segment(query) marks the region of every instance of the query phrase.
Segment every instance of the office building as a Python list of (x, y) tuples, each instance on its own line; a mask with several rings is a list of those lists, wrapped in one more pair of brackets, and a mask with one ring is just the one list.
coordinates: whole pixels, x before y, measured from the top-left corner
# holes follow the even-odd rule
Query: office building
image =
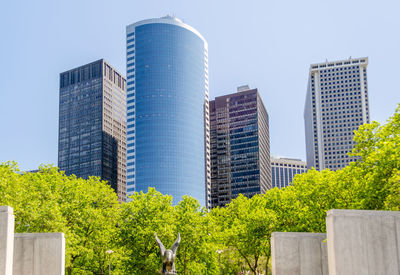
[(102, 59), (92, 63), (67, 71), (60, 74), (59, 128), (58, 163), (60, 170), (64, 170), (67, 175), (74, 174), (78, 177), (86, 179), (91, 176), (97, 176), (108, 182), (117, 194), (120, 202), (126, 200), (126, 79), (108, 63)]
[(270, 144), (269, 139), (269, 120), (268, 115), (257, 89), (251, 89), (247, 86), (238, 87), (238, 92), (224, 96), (216, 97), (215, 100), (210, 101), (210, 127), (211, 145), (211, 189), (212, 207), (224, 206), (240, 194), (250, 197), (256, 194), (260, 194), (264, 193), (271, 188)]
[(360, 58), (314, 64), (310, 66), (308, 86), (304, 112), (307, 159), (308, 168), (314, 167), (318, 170), (322, 170), (326, 168), (336, 170), (344, 167), (356, 159), (347, 154), (352, 151), (354, 144), (354, 130), (357, 130), (359, 126), (370, 121), (367, 82), (367, 72), (368, 58)]
[(307, 170), (307, 166), (306, 162), (299, 160), (301, 159), (281, 158), (275, 158), (271, 157), (271, 170), (272, 184), (272, 188), (276, 187), (281, 188), (285, 187), (292, 183), (294, 176), (297, 174), (305, 173)]
[(208, 44), (198, 31), (174, 17), (168, 16), (160, 18), (144, 20), (127, 26), (126, 30), (127, 92), (127, 189), (128, 196), (135, 191), (147, 191), (149, 187), (154, 187), (163, 194), (173, 195), (173, 203), (178, 203), (184, 195), (189, 195), (195, 198), (204, 206), (208, 205), (210, 199), (210, 190), (206, 200), (206, 189), (210, 189), (209, 147), (208, 104)]

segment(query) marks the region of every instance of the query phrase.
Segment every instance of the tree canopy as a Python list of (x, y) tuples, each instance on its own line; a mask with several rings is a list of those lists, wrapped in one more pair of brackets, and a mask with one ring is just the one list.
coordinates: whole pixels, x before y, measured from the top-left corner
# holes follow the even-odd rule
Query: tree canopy
[(18, 173), (18, 169), (15, 163), (0, 164), (0, 205), (8, 205), (14, 208), (16, 223), (15, 232), (65, 232), (66, 244), (66, 268), (67, 274), (104, 274), (107, 268), (106, 250), (113, 248), (119, 209), (118, 200), (113, 190), (105, 183), (94, 177), (86, 180), (66, 175), (55, 167), (43, 166), (35, 173)]

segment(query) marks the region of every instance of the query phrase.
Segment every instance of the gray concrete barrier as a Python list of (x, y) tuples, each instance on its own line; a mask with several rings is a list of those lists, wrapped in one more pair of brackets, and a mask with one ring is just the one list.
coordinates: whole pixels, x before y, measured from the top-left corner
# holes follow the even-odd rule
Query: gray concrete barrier
[(330, 210), (327, 214), (326, 222), (327, 226), (327, 236), (329, 271), (329, 275), (396, 275), (400, 274), (400, 248), (399, 244), (400, 238), (400, 212), (394, 211), (374, 211), (352, 210)]
[(274, 275), (328, 275), (327, 249), (326, 246), (326, 234), (318, 233), (305, 233), (283, 232), (272, 232), (271, 243), (272, 273)]
[(26, 233), (20, 234), (16, 233), (14, 236), (14, 252), (13, 275), (64, 275), (65, 271), (65, 239), (63, 233)]
[(14, 233), (14, 221), (13, 208), (6, 206), (0, 206), (0, 275), (12, 275), (13, 257)]

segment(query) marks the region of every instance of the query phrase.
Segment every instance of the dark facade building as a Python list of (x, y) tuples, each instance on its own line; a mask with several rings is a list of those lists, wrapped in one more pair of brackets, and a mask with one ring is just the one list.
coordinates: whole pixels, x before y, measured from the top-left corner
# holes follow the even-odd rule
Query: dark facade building
[(269, 120), (268, 115), (257, 89), (251, 89), (247, 86), (238, 87), (238, 93), (221, 96), (210, 102), (211, 178), (211, 207), (224, 206), (240, 194), (250, 197), (256, 194), (260, 194), (264, 193), (271, 188), (271, 172), (270, 153), (269, 130)]
[(58, 164), (60, 170), (64, 170), (68, 176), (74, 173), (77, 177), (86, 178), (92, 176), (97, 176), (108, 182), (118, 195), (119, 201), (125, 201), (126, 197), (126, 79), (105, 61), (102, 59), (95, 62), (61, 73), (60, 80), (59, 125)]
[(209, 151), (209, 127), (204, 123), (208, 121), (208, 49), (207, 42), (199, 32), (175, 17), (167, 16), (140, 21), (126, 27), (127, 93), (127, 193), (129, 197), (134, 191), (146, 192), (150, 186), (162, 193), (172, 195), (174, 203), (178, 203), (184, 195), (189, 195), (195, 198), (204, 206), (208, 205), (211, 199), (206, 194), (206, 189), (211, 190), (210, 181), (209, 155), (205, 152)]

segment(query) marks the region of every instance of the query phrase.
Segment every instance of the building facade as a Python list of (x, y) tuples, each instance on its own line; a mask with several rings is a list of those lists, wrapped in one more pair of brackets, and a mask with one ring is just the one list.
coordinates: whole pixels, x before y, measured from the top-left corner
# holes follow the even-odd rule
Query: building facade
[(175, 204), (185, 195), (189, 195), (199, 200), (201, 205), (208, 205), (211, 199), (210, 194), (209, 139), (208, 72), (208, 47), (206, 41), (198, 31), (174, 17), (165, 17), (141, 21), (127, 26), (126, 32), (127, 60), (127, 190), (128, 196), (135, 191), (147, 191), (149, 187), (153, 187), (162, 193), (172, 195)]
[(307, 170), (307, 163), (298, 159), (284, 158), (275, 158), (271, 157), (271, 170), (272, 184), (272, 188), (276, 187), (281, 188), (285, 187), (292, 183), (294, 176), (297, 174), (305, 173)]
[(257, 89), (252, 89), (243, 86), (238, 88), (238, 92), (236, 93), (218, 97), (210, 102), (211, 170), (211, 207), (224, 206), (240, 194), (250, 197), (256, 194), (260, 194), (264, 193), (271, 188), (270, 144), (269, 139), (269, 120), (268, 115)]
[(126, 201), (126, 79), (107, 62), (102, 59), (95, 62), (61, 73), (60, 81), (59, 124), (58, 167), (68, 175), (74, 174), (78, 177), (86, 179), (91, 176), (97, 176), (108, 182), (117, 194), (120, 202)]
[(351, 59), (346, 60), (314, 64), (310, 65), (309, 78), (304, 112), (307, 160), (308, 168), (314, 167), (318, 170), (322, 170), (326, 168), (336, 170), (344, 167), (356, 159), (347, 155), (354, 148), (354, 130), (357, 130), (359, 126), (370, 121), (369, 110), (367, 76), (367, 72), (368, 58), (361, 58)]

